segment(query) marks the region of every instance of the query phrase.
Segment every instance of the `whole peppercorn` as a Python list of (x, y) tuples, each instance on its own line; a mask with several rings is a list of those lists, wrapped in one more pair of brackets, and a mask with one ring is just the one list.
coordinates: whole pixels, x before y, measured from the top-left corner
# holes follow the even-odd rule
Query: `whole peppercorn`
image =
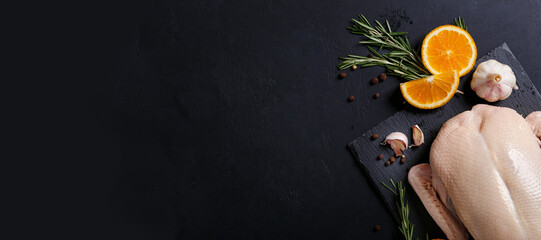
[(353, 100), (354, 102), (355, 98), (354, 96), (349, 96), (348, 99), (348, 101), (352, 102)]
[(402, 155), (400, 162), (402, 164), (406, 162), (406, 156), (404, 155)]
[(385, 166), (389, 166), (391, 163), (389, 160), (385, 162)]
[(384, 158), (383, 154), (379, 154), (377, 157), (378, 160), (380, 160)]
[(381, 230), (381, 226), (380, 225), (376, 225), (372, 228), (374, 229), (372, 230), (376, 232)]
[(375, 93), (373, 96), (374, 99), (376, 99), (380, 97), (380, 94), (379, 93)]
[(371, 53), (369, 53), (368, 56), (369, 58), (373, 58), (375, 56)]
[(387, 77), (388, 76), (384, 73), (381, 73), (379, 76), (379, 80), (381, 81), (385, 81)]
[(339, 78), (344, 79), (342, 78), (346, 78), (347, 74), (344, 72), (343, 72), (339, 74)]
[(379, 138), (379, 135), (376, 133), (375, 133), (371, 135), (371, 140), (375, 140)]
[(378, 83), (378, 78), (372, 78), (370, 82), (371, 85), (374, 85)]
[(393, 155), (392, 158), (391, 156), (389, 160), (392, 164), (393, 163), (397, 160), (396, 159)]
[(354, 65), (352, 66), (352, 70), (354, 70), (358, 68), (356, 67), (358, 66)]

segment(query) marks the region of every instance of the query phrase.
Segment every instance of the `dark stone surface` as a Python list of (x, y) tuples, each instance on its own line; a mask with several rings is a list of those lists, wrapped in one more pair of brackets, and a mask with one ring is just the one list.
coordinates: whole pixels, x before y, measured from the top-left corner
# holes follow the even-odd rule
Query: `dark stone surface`
[[(536, 87), (540, 87), (541, 68), (538, 68), (541, 4), (537, 1), (374, 1), (177, 1), (155, 0), (94, 7), (104, 34), (94, 38), (105, 47), (99, 51), (106, 72), (98, 78), (94, 105), (98, 110), (100, 140), (98, 145), (107, 155), (100, 156), (98, 177), (108, 192), (105, 218), (119, 238), (166, 239), (392, 239), (400, 237), (393, 219), (346, 148), (348, 143), (404, 107), (398, 88), (399, 80), (392, 77), (372, 87), (368, 82), (384, 70), (378, 67), (348, 71), (345, 79), (338, 79), (338, 57), (349, 53), (367, 55), (369, 51), (356, 43), (361, 38), (348, 33), (349, 20), (362, 12), (370, 19), (389, 19), (392, 26), (408, 33), (411, 43), (420, 43), (424, 35), (436, 26), (451, 23), (453, 18), (462, 16), (476, 42), (479, 57), (506, 41)], [(382, 225), (379, 232), (371, 230), (377, 224)], [(378, 99), (371, 98), (375, 92), (381, 93)], [(355, 101), (347, 102), (350, 95), (355, 96)]]

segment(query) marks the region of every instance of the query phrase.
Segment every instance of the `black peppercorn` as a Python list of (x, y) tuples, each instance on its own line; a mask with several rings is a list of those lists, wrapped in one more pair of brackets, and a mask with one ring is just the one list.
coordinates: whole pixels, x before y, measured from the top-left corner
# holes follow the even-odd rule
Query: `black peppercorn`
[(379, 77), (380, 82), (381, 81), (385, 81), (387, 77), (388, 76), (384, 73), (381, 73)]

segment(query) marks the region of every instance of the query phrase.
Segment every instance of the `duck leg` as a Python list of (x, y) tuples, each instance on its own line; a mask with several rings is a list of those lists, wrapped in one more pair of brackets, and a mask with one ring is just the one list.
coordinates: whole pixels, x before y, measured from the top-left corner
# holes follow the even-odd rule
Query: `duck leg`
[[(469, 233), (461, 222), (455, 217), (444, 203), (437, 197), (447, 196), (444, 187), (435, 187), (433, 183), (433, 176), (431, 168), (429, 164), (424, 163), (412, 167), (408, 174), (408, 180), (411, 185), (419, 197), (425, 207), (431, 216), (446, 235), (449, 240), (465, 240), (469, 239)], [(443, 186), (443, 185), (436, 182), (436, 186)]]

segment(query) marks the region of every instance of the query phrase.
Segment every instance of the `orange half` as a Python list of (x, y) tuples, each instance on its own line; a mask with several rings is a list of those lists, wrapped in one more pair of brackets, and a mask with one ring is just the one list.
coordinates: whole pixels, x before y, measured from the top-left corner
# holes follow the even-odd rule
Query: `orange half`
[(450, 100), (457, 91), (460, 79), (456, 70), (445, 73), (434, 75), (428, 77), (410, 81), (400, 84), (400, 89), (404, 98), (405, 98), (408, 103), (418, 108), (425, 109), (433, 109), (444, 105)]
[(423, 65), (433, 74), (440, 74), (454, 70), (458, 71), (459, 76), (463, 76), (473, 69), (477, 55), (477, 51), (475, 43), (473, 39), (469, 33), (460, 27), (452, 25), (444, 25), (436, 28), (426, 35), (422, 44), (421, 53)]

